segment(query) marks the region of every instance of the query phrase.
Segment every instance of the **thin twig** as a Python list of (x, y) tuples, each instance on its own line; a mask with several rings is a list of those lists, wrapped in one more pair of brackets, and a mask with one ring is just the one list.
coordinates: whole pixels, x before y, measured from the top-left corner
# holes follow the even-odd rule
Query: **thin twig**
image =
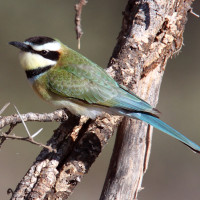
[(75, 5), (75, 10), (76, 12), (75, 17), (75, 21), (76, 29), (75, 27), (78, 43), (78, 49), (80, 49), (80, 39), (83, 34), (83, 32), (81, 26), (81, 19), (82, 7), (87, 4), (87, 1), (85, 0), (80, 0), (80, 2), (76, 4)]
[[(10, 125), (10, 128), (5, 133), (1, 133), (0, 138), (0, 148), (7, 138), (8, 139), (14, 139), (26, 141), (30, 142), (30, 143), (38, 145), (48, 149), (49, 151), (53, 151), (52, 147), (47, 146), (41, 143), (34, 141), (33, 138), (37, 136), (42, 130), (42, 128), (38, 130), (38, 131), (31, 135), (29, 130), (25, 123), (25, 121), (34, 121), (45, 122), (60, 121), (64, 121), (68, 119), (68, 117), (65, 111), (63, 110), (57, 110), (51, 113), (46, 113), (42, 114), (34, 113), (20, 114), (16, 106), (14, 106), (18, 114), (13, 115), (9, 116), (2, 117), (0, 120), (0, 129), (1, 129), (7, 125)], [(24, 126), (28, 135), (28, 137), (22, 137), (13, 135), (11, 136), (9, 135), (17, 123), (23, 123)], [(9, 103), (2, 108), (0, 112), (3, 113), (4, 110), (8, 107)]]
[(30, 137), (24, 137), (13, 135), (8, 135), (5, 133), (1, 133), (0, 138), (1, 139), (13, 139), (17, 140), (26, 141), (39, 146), (43, 147), (47, 149), (51, 152), (54, 151), (54, 152), (57, 151), (50, 146), (45, 145), (41, 143), (37, 142)]
[[(6, 135), (9, 135), (16, 125), (17, 124), (10, 124), (10, 129), (9, 127), (8, 131), (5, 132)], [(1, 139), (0, 142), (0, 149), (2, 145), (5, 141), (7, 139), (5, 137), (1, 137), (3, 138), (0, 138)]]

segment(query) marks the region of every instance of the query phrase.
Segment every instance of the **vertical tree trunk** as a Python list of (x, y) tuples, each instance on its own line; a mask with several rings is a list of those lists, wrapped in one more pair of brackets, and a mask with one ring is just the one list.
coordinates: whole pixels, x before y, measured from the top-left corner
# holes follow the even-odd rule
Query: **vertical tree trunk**
[[(160, 87), (165, 68), (168, 58), (178, 51), (179, 51), (182, 45), (184, 28), (187, 20), (186, 16), (192, 1), (185, 1), (179, 0), (175, 1), (155, 0), (137, 1), (133, 0), (129, 0), (128, 4), (124, 13), (124, 18), (118, 44), (111, 60), (114, 77), (120, 77), (120, 73), (127, 75), (126, 79), (116, 79), (121, 83), (127, 86), (139, 96), (155, 107), (158, 101)], [(136, 199), (141, 187), (143, 176), (147, 169), (151, 147), (152, 129), (146, 123), (136, 120), (124, 118), (118, 129), (116, 141), (109, 168), (100, 200), (107, 200)]]

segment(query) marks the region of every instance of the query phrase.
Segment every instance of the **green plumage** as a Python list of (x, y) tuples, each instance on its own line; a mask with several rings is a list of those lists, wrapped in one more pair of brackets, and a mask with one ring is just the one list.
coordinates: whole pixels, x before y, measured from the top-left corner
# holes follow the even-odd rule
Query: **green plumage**
[(49, 89), (53, 92), (64, 97), (83, 101), (87, 104), (93, 104), (110, 107), (121, 108), (129, 110), (133, 110), (154, 112), (149, 104), (139, 98), (135, 95), (131, 95), (123, 89), (101, 68), (83, 56), (72, 50), (67, 48), (66, 56), (60, 60), (61, 65), (56, 66), (47, 72), (47, 84)]
[(133, 93), (129, 92), (125, 88), (121, 86), (113, 79), (100, 67), (85, 57), (64, 45), (60, 41), (47, 37), (40, 37), (36, 36), (28, 39), (24, 42), (10, 42), (10, 44), (20, 49), (21, 50), (20, 59), (22, 66), (25, 69), (27, 77), (32, 84), (34, 89), (42, 99), (53, 104), (58, 107), (66, 107), (68, 110), (77, 115), (84, 115), (94, 119), (95, 118), (105, 112), (112, 114), (125, 116), (142, 120), (148, 123), (163, 132), (177, 139), (185, 144), (198, 153), (200, 152), (200, 146), (199, 146), (177, 131), (159, 119), (154, 115), (158, 112), (148, 104)]

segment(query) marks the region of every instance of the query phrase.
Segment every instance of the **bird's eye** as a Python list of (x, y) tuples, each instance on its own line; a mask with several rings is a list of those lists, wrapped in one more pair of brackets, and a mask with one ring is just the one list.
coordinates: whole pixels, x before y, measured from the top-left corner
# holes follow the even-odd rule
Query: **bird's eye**
[(46, 50), (42, 50), (41, 53), (43, 55), (47, 55), (48, 51)]

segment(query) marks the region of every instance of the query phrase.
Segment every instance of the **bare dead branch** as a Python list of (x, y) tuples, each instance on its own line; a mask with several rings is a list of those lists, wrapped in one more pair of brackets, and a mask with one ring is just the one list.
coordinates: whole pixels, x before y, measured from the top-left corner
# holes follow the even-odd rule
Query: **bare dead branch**
[[(51, 113), (45, 113), (41, 114), (37, 113), (31, 113), (21, 114), (21, 116), (24, 121), (24, 122), (31, 121), (45, 122), (60, 121), (60, 122), (64, 121), (68, 119), (68, 117), (65, 111), (61, 109), (59, 110), (57, 110)], [(0, 118), (0, 129), (1, 129), (7, 125), (15, 124), (20, 123), (22, 123), (22, 121), (19, 115), (15, 114), (16, 115), (7, 116)]]
[(81, 25), (81, 19), (82, 7), (87, 4), (87, 1), (85, 0), (80, 0), (79, 3), (75, 4), (75, 12), (76, 10), (75, 17), (75, 23), (76, 29), (75, 27), (78, 43), (78, 49), (80, 49), (80, 40), (83, 34), (83, 33)]
[(51, 152), (55, 151), (57, 150), (55, 150), (50, 146), (45, 145), (36, 141), (31, 137), (24, 137), (13, 135), (8, 135), (5, 133), (1, 133), (0, 136), (1, 141), (2, 139), (4, 140), (8, 139), (19, 140), (29, 142), (36, 145), (40, 146), (47, 149)]
[[(15, 108), (18, 113), (18, 114), (7, 116), (0, 118), (0, 129), (1, 129), (7, 125), (10, 125), (10, 128), (4, 134), (3, 131), (0, 135), (0, 148), (6, 140), (7, 139), (12, 139), (25, 141), (45, 148), (49, 150), (50, 152), (55, 151), (52, 147), (48, 146), (38, 142), (33, 139), (40, 131), (41, 133), (41, 129), (32, 135), (30, 133), (25, 123), (25, 121), (32, 121), (45, 122), (60, 121), (60, 122), (64, 121), (68, 119), (68, 117), (64, 109), (57, 110), (51, 113), (42, 113), (44, 114), (34, 113), (20, 114), (17, 108), (15, 106)], [(18, 123), (23, 123), (24, 126), (28, 135), (28, 137), (24, 137), (13, 135), (9, 135), (14, 128)], [(9, 103), (8, 103), (1, 109), (1, 113), (8, 107)]]
[[(33, 139), (41, 130), (41, 129), (32, 135), (30, 134), (26, 125), (25, 122), (30, 121), (46, 122), (59, 121), (61, 122), (67, 120), (68, 118), (67, 114), (66, 114), (65, 110), (57, 110), (51, 113), (42, 113), (44, 114), (34, 113), (20, 114), (16, 107), (15, 108), (17, 111), (19, 113), (14, 115), (2, 117), (0, 119), (0, 129), (8, 125), (10, 125), (9, 129), (4, 134), (3, 131), (0, 135), (0, 148), (6, 140), (7, 139), (13, 139), (25, 141), (29, 142), (33, 144), (38, 145), (47, 149), (51, 152), (54, 150), (50, 147), (41, 143), (37, 142)], [(14, 135), (9, 135), (14, 128), (18, 123), (23, 123), (27, 133), (28, 133), (28, 137), (22, 137)], [(8, 103), (1, 109), (1, 113), (8, 107), (9, 103)]]
[[(14, 192), (11, 199), (20, 199), (18, 198), (31, 199), (33, 196), (33, 199), (43, 199), (45, 195), (49, 192), (49, 188), (50, 188), (54, 185), (56, 180), (55, 177), (58, 173), (59, 167), (58, 166), (65, 160), (66, 156), (70, 153), (74, 146), (75, 141), (72, 135), (76, 135), (76, 131), (78, 130), (79, 122), (79, 118), (74, 116), (70, 116), (68, 120), (63, 122), (59, 127), (54, 133), (52, 137), (47, 143), (47, 145), (58, 151), (56, 152), (49, 153), (49, 150), (43, 149), (37, 158), (34, 164), (26, 174), (23, 180), (18, 184), (17, 189), (16, 187), (17, 192)], [(35, 190), (31, 190), (34, 184)], [(33, 192), (32, 194), (29, 192)]]
[(42, 128), (32, 135), (31, 134), (27, 126), (24, 121), (22, 116), (16, 106), (14, 106), (17, 112), (19, 117), (20, 117), (21, 121), (23, 124), (28, 135), (28, 137), (22, 137), (14, 135), (9, 135), (13, 129), (16, 125), (17, 124), (10, 124), (10, 126), (9, 130), (5, 133), (1, 133), (0, 138), (1, 139), (0, 142), (0, 147), (1, 147), (5, 140), (8, 139), (12, 139), (26, 141), (31, 143), (42, 147), (47, 149), (51, 152), (54, 150), (49, 146), (47, 146), (41, 143), (35, 141), (33, 138), (39, 134), (41, 132)]

